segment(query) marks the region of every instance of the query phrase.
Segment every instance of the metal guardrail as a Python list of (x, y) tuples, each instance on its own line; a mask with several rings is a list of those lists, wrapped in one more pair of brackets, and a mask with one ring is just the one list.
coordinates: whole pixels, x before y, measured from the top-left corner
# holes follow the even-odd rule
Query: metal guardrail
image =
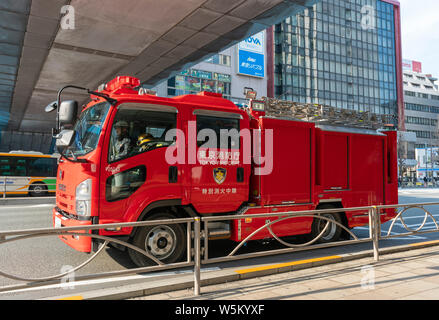
[[(0, 185), (0, 194), (4, 200), (8, 194), (12, 194), (21, 193), (21, 192), (30, 194), (34, 193), (34, 195), (47, 193), (48, 194), (52, 192), (54, 193), (56, 192), (56, 183), (35, 182), (31, 184), (30, 183), (22, 184), (14, 183), (13, 186), (16, 187), (29, 187), (25, 190), (18, 190), (16, 189), (12, 190), (8, 190), (8, 186), (9, 187), (7, 183), (8, 177), (2, 177), (4, 178), (0, 180), (0, 183), (4, 185), (1, 187)], [(35, 192), (35, 187), (41, 187), (43, 188)], [(55, 188), (51, 190), (50, 187), (54, 185)]]
[[(49, 281), (59, 279), (86, 266), (99, 255), (110, 242), (118, 244), (141, 253), (153, 261), (156, 265), (145, 267), (114, 271), (76, 277), (76, 280), (96, 279), (122, 275), (133, 274), (187, 267), (194, 267), (194, 292), (196, 296), (200, 295), (201, 283), (200, 279), (201, 271), (201, 265), (241, 259), (252, 258), (298, 251), (355, 244), (372, 241), (374, 260), (379, 261), (379, 240), (424, 233), (439, 232), (439, 227), (435, 218), (425, 207), (439, 204), (439, 203), (431, 203), (371, 206), (364, 207), (325, 209), (263, 214), (243, 214), (231, 216), (220, 216), (154, 220), (126, 223), (118, 223), (71, 227), (18, 230), (0, 232), (0, 245), (12, 242), (36, 237), (68, 235), (79, 236), (86, 236), (101, 240), (103, 242), (97, 251), (88, 259), (78, 266), (64, 273), (44, 278), (25, 278), (0, 271), (0, 276), (27, 283), (0, 288), (0, 292), (11, 291), (24, 288), (43, 286)], [(147, 252), (129, 243), (110, 237), (89, 233), (93, 230), (124, 227), (141, 228), (139, 227), (179, 224), (186, 225), (186, 261), (169, 264), (165, 264)], [(265, 218), (265, 224), (253, 232), (244, 239), (226, 256), (214, 258), (209, 258), (209, 223), (221, 221), (244, 220), (249, 218), (256, 219)], [(304, 244), (291, 244), (277, 236), (273, 230), (274, 225), (289, 219), (303, 218), (306, 217), (326, 221), (325, 226), (319, 234)], [(353, 211), (364, 212), (369, 222), (369, 236), (360, 239), (345, 226), (329, 218), (321, 215)], [(263, 230), (268, 230), (275, 240), (282, 244), (286, 248), (236, 255), (239, 249)], [(326, 232), (332, 222), (347, 232), (352, 239), (330, 243), (316, 243)], [(403, 215), (410, 209), (421, 209), (426, 214), (423, 221), (417, 229), (410, 228), (405, 222)], [(382, 211), (386, 209), (397, 209), (401, 209), (393, 220), (386, 236), (381, 234), (381, 219)], [(398, 219), (408, 233), (392, 234), (393, 227)], [(436, 229), (422, 231), (428, 218), (432, 219)]]

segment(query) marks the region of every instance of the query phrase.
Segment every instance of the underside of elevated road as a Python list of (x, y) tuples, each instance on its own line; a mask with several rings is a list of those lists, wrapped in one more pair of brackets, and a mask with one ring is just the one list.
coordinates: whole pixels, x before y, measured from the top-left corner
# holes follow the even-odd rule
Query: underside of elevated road
[[(313, 4), (315, 0), (125, 0), (1, 0), (0, 4), (0, 107), (1, 129), (12, 131), (49, 133), (54, 124), (54, 114), (44, 114), (44, 107), (56, 98), (57, 90), (65, 85), (73, 84), (93, 89), (117, 75), (130, 75), (138, 77), (146, 85), (153, 86), (180, 71), (252, 35)], [(87, 97), (76, 92), (68, 92), (63, 98), (85, 102)]]

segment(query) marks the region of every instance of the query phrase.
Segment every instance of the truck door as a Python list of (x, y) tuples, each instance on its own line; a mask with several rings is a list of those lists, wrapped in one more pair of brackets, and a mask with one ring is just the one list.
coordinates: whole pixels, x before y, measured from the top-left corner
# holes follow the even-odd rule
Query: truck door
[(239, 136), (239, 132), (244, 122), (241, 114), (198, 109), (193, 111), (192, 118), (196, 125), (197, 138), (188, 135), (188, 139), (196, 139), (196, 163), (191, 165), (191, 202), (199, 213), (228, 212), (237, 210), (242, 203), (248, 199), (248, 177), (250, 173), (250, 164), (243, 165), (242, 142)]
[[(169, 130), (177, 128), (177, 109), (172, 107), (146, 104), (127, 103), (120, 106), (112, 120), (110, 130), (107, 134), (107, 142), (104, 146), (101, 167), (100, 197), (101, 201), (100, 216), (101, 222), (106, 223), (114, 221), (129, 221), (136, 220), (138, 212), (151, 202), (161, 200), (181, 198), (181, 181), (178, 176), (180, 168), (178, 164), (171, 165), (166, 162), (166, 147), (174, 143), (165, 139), (166, 134)], [(176, 170), (172, 170), (173, 165)]]

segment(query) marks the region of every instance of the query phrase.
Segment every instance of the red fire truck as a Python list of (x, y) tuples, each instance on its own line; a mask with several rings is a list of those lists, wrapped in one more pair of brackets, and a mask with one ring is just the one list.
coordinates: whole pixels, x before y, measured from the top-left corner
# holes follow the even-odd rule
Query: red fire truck
[[(139, 87), (139, 80), (131, 77), (117, 77), (96, 91), (73, 86), (64, 87), (58, 94), (58, 101), (46, 107), (46, 111), (57, 109), (57, 127), (54, 132), (62, 157), (58, 166), (56, 204), (53, 210), (54, 227), (65, 227), (199, 216), (271, 213), (328, 208), (340, 208), (339, 214), (327, 216), (351, 228), (369, 223), (365, 211), (344, 213), (342, 208), (397, 203), (397, 165), (396, 132), (337, 124), (326, 121), (305, 121), (280, 114), (274, 115), (267, 100), (252, 100), (248, 108), (240, 108), (219, 94), (204, 92), (194, 95), (184, 95), (171, 98), (158, 97)], [(186, 241), (185, 225), (172, 224), (138, 228), (111, 228), (98, 230), (98, 234), (126, 240), (166, 263), (178, 261), (185, 255)], [(243, 219), (216, 224), (208, 236), (239, 241), (266, 223), (266, 219)], [(305, 234), (318, 235), (326, 223), (314, 218), (294, 218), (273, 225), (272, 229), (279, 237)], [(83, 107), (79, 119), (76, 120), (77, 101), (60, 101), (61, 91), (66, 88), (83, 89), (90, 93), (92, 101)], [(96, 249), (94, 240), (88, 236), (62, 235), (61, 240), (78, 251), (90, 252)], [(342, 228), (332, 223), (320, 240), (324, 242), (337, 241), (342, 233)], [(133, 261), (140, 266), (150, 265), (149, 259), (132, 250), (128, 250)], [(233, 131), (241, 133), (238, 137), (231, 135), (216, 141), (211, 136), (212, 131), (220, 136)], [(387, 221), (395, 216), (394, 211), (382, 212), (381, 221)], [(270, 232), (266, 230), (257, 234), (254, 239), (271, 238)], [(246, 157), (250, 149), (252, 158)]]

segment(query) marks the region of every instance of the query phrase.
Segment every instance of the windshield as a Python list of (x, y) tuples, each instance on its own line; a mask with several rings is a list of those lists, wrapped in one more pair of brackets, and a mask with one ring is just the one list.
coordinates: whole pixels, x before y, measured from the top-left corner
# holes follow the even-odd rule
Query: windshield
[(102, 127), (107, 115), (110, 108), (110, 104), (106, 102), (105, 103), (101, 103), (89, 108), (82, 113), (79, 119), (75, 125), (74, 129), (76, 133), (75, 139), (73, 143), (69, 148), (70, 153), (72, 153), (76, 156), (81, 156), (86, 154), (92, 151), (96, 148), (98, 142)]

